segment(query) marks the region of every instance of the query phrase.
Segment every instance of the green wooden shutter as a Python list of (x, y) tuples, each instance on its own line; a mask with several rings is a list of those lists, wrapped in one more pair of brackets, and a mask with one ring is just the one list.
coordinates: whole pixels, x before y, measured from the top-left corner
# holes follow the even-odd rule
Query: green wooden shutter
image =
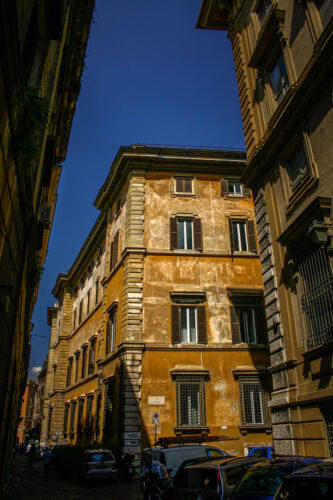
[(254, 221), (250, 220), (251, 221), (247, 221), (248, 242), (250, 252), (254, 252), (257, 253), (257, 247), (255, 231), (255, 226)]
[(197, 218), (195, 218), (194, 220), (193, 218), (194, 232), (194, 248), (199, 251), (203, 251), (202, 236), (202, 232), (201, 219)]
[(178, 248), (177, 228), (177, 219), (175, 218), (170, 218), (170, 249), (173, 250)]
[(263, 343), (263, 344), (267, 343), (267, 338), (266, 319), (264, 307), (260, 306), (256, 306), (255, 309), (256, 328), (257, 330), (257, 342), (259, 343)]
[(232, 343), (236, 344), (241, 343), (241, 336), (238, 311), (236, 307), (232, 306), (233, 307), (230, 307), (231, 330), (232, 338)]
[(205, 306), (198, 306), (197, 309), (198, 330), (198, 343), (203, 344), (207, 344), (207, 334), (206, 317), (206, 313)]
[(235, 252), (234, 251), (234, 241), (233, 226), (232, 219), (229, 218), (229, 225), (230, 237), (230, 241), (231, 253)]
[(179, 306), (173, 305), (171, 307), (171, 342), (174, 344), (180, 343), (180, 329), (179, 310)]
[(228, 182), (226, 179), (222, 179), (221, 183), (221, 187), (222, 195), (227, 195), (229, 193), (229, 189)]

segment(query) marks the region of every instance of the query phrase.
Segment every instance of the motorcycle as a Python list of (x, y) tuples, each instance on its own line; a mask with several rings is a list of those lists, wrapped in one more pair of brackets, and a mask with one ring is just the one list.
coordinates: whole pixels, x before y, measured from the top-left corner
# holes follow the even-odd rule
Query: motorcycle
[(131, 481), (135, 475), (135, 468), (134, 464), (135, 458), (135, 454), (130, 452), (128, 452), (122, 457), (121, 464), (121, 473), (123, 477), (126, 481)]

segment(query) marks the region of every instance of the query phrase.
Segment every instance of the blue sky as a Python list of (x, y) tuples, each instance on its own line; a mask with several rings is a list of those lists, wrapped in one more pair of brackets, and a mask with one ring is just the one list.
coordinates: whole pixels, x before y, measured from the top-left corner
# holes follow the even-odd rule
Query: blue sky
[(48, 337), (50, 332), (47, 323), (47, 308), (55, 303), (52, 291), (58, 274), (69, 269), (98, 215), (93, 202), (108, 173), (119, 147), (137, 143), (244, 148), (244, 142), (236, 80), (231, 45), (224, 32), (209, 30), (199, 30), (195, 28), (202, 0), (96, 0), (96, 8), (86, 55), (86, 67), (83, 75), (81, 91), (72, 128), (68, 151), (58, 190), (58, 200), (45, 268), (33, 317), (31, 368), (41, 366), (48, 352)]

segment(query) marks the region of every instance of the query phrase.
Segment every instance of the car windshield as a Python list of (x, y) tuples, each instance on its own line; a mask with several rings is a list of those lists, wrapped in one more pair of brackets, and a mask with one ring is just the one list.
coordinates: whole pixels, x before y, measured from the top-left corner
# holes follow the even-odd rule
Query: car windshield
[(95, 452), (97, 453), (93, 453), (89, 454), (88, 459), (89, 462), (97, 462), (113, 460), (113, 458), (110, 452)]
[(307, 498), (320, 499), (324, 499), (328, 500), (333, 498), (333, 478), (290, 478), (285, 480), (277, 496), (277, 500), (283, 500), (287, 498), (290, 500), (303, 500)]
[(290, 473), (290, 469), (286, 468), (274, 468), (272, 469), (263, 468), (252, 471), (248, 471), (244, 476), (239, 485), (237, 489), (237, 493), (243, 494), (256, 495), (274, 495), (280, 484), (284, 476)]

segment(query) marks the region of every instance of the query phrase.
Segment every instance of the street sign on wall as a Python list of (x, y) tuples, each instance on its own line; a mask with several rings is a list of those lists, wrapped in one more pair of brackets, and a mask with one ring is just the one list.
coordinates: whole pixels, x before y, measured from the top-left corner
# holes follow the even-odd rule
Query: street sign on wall
[(160, 423), (160, 414), (158, 412), (154, 412), (152, 416), (152, 423), (156, 425)]

